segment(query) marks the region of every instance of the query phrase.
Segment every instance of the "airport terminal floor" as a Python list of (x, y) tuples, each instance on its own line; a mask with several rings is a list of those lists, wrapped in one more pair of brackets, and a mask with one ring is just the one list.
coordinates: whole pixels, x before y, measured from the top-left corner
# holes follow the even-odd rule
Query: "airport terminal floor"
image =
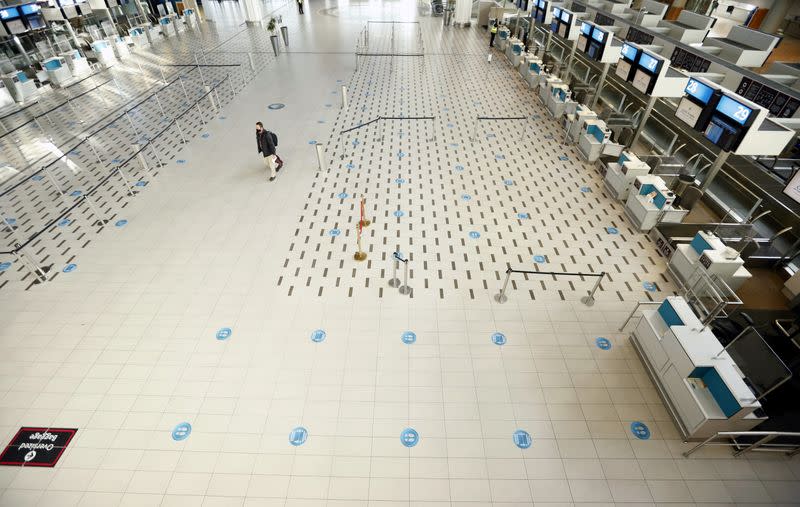
[[(182, 135), (177, 128), (164, 135), (162, 166), (140, 171), (137, 182), (97, 202), (110, 221), (100, 228), (86, 209), (41, 241), (59, 246), (48, 281), (37, 284), (18, 261), (0, 274), (0, 439), (5, 447), (22, 427), (76, 429), (54, 468), (0, 466), (0, 506), (383, 506), (633, 504), (799, 504), (800, 459), (752, 453), (736, 459), (728, 448), (705, 448), (687, 458), (681, 454), (695, 444), (684, 443), (621, 325), (638, 301), (660, 301), (676, 291), (652, 240), (629, 226), (621, 204), (609, 198), (597, 170), (562, 140), (563, 130), (499, 52), (489, 62), (488, 37), (483, 28), (446, 26), (413, 1), (310, 1), (300, 16), (294, 2), (266, 2), (265, 13), (283, 16), (290, 42), (275, 58), (264, 26), (244, 26), (239, 3), (224, 2), (206, 7), (214, 21), (154, 47), (151, 57), (165, 67), (214, 57), (210, 65), (242, 64), (240, 68), (206, 67), (203, 84), (215, 71), (221, 97), (196, 99), (213, 114)], [(257, 120), (276, 134), (283, 167), (270, 182), (254, 139)], [(574, 277), (513, 274), (503, 304), (495, 301), (508, 269), (584, 273)], [(375, 54), (355, 58), (356, 42), (369, 22), (369, 35)], [(367, 260), (356, 261), (362, 198), (366, 225), (359, 240)], [(604, 273), (591, 306), (582, 300)], [(162, 121), (154, 109), (136, 121)], [(124, 189), (138, 192), (120, 204)], [(246, 52), (256, 56), (251, 71)]]

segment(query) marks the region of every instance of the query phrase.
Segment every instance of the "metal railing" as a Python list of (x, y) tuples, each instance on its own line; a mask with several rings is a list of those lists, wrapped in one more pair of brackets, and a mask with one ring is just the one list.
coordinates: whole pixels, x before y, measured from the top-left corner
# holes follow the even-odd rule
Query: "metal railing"
[[(205, 124), (200, 106), (201, 101), (209, 99), (213, 105), (213, 97), (221, 86), (227, 82), (231, 87), (232, 97), (234, 92), (229, 75), (217, 82), (179, 114), (168, 122), (159, 132), (152, 136), (147, 136), (144, 143), (138, 143), (139, 149), (126, 159), (118, 162), (111, 171), (90, 188), (76, 196), (73, 202), (69, 203), (64, 210), (28, 237), (13, 244), (13, 248), (7, 251), (0, 252), (0, 255), (13, 255), (23, 265), (27, 268), (36, 279), (34, 283), (40, 283), (48, 280), (47, 269), (40, 267), (36, 261), (26, 254), (25, 248), (38, 238), (85, 204), (88, 208), (89, 213), (94, 216), (96, 220), (93, 224), (105, 225), (109, 220), (100, 212), (92, 197), (114, 177), (119, 176), (125, 186), (127, 194), (133, 196), (137, 192), (122, 168), (130, 167), (132, 161), (137, 160), (146, 172), (152, 174), (144, 156), (145, 150), (152, 150), (157, 166), (163, 165), (154, 146), (171, 127), (176, 127), (182, 144), (187, 142), (179, 121), (196, 110), (200, 113), (200, 122)], [(47, 173), (64, 202), (74, 195), (64, 193), (51, 174)], [(217, 108), (221, 105), (217, 97)], [(124, 113), (117, 118), (124, 117), (128, 113)], [(7, 227), (11, 228), (10, 224), (6, 223)]]
[[(760, 431), (743, 431), (741, 432), (718, 432), (713, 435), (689, 450), (684, 452), (682, 456), (687, 457), (706, 446), (717, 446), (730, 447), (735, 450), (734, 456), (739, 456), (748, 452), (781, 452), (791, 457), (800, 454), (800, 432)], [(752, 442), (740, 442), (736, 440), (743, 437), (761, 437)], [(779, 438), (797, 439), (794, 443), (789, 442), (777, 443), (772, 441)], [(716, 442), (716, 440), (723, 438), (730, 440), (725, 442)]]
[[(663, 301), (639, 301), (620, 327), (618, 328), (621, 333), (642, 305), (661, 305)], [(639, 316), (641, 321), (643, 314)]]
[(506, 279), (499, 293), (494, 296), (494, 300), (498, 303), (505, 303), (508, 299), (505, 293), (512, 273), (518, 273), (528, 275), (570, 276), (587, 277), (598, 277), (597, 281), (587, 295), (581, 298), (581, 302), (588, 306), (594, 306), (594, 295), (606, 273), (607, 272), (595, 273), (550, 272), (526, 270), (517, 270), (510, 267), (506, 271)]

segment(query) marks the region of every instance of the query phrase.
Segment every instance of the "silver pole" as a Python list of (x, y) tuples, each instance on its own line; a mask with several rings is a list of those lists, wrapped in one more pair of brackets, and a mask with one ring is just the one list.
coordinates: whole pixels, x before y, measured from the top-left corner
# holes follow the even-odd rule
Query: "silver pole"
[(180, 138), (180, 143), (182, 144), (186, 144), (187, 142), (183, 132), (183, 130), (179, 123), (177, 117), (174, 122), (178, 130), (178, 131)]
[(408, 285), (408, 259), (403, 259), (404, 267), (404, 280), (403, 284), (399, 289), (400, 294), (406, 295), (411, 293), (411, 289)]
[(117, 169), (122, 179), (128, 190), (128, 192), (131, 197), (135, 196), (136, 192), (130, 184), (124, 173), (121, 168), (122, 167), (118, 167)]
[(326, 171), (325, 157), (324, 157), (322, 145), (320, 144), (316, 144), (315, 146), (317, 154), (318, 162), (318, 170), (321, 171)]
[(635, 144), (644, 128), (645, 125), (651, 113), (655, 103), (658, 97), (651, 96), (647, 104), (636, 131), (633, 137), (628, 145), (629, 148)]
[(90, 208), (92, 212), (97, 218), (97, 223), (101, 225), (105, 225), (108, 221), (102, 217), (95, 205), (88, 195), (84, 195), (84, 200)]
[(502, 288), (499, 293), (494, 296), (494, 300), (499, 303), (505, 303), (508, 299), (505, 293), (509, 282), (512, 271), (508, 269), (507, 275)]
[(196, 106), (200, 116), (200, 120), (204, 128), (206, 125), (206, 123), (203, 118), (203, 114), (198, 101), (197, 103), (196, 101), (195, 106)]
[(602, 272), (599, 277), (593, 288), (588, 295), (581, 298), (581, 302), (588, 306), (593, 306), (595, 301), (594, 296), (595, 292), (598, 288), (602, 280), (605, 275), (605, 272)]
[(343, 85), (341, 87), (341, 105), (342, 109), (347, 109), (348, 107), (347, 91), (347, 87)]
[(389, 280), (388, 285), (394, 288), (399, 287), (401, 281), (397, 277), (397, 271), (399, 263), (396, 251), (393, 255), (393, 274), (391, 279)]
[(15, 254), (20, 262), (36, 277), (39, 282), (47, 281), (47, 276), (39, 267), (34, 261), (29, 260), (19, 245), (14, 245), (20, 248)]

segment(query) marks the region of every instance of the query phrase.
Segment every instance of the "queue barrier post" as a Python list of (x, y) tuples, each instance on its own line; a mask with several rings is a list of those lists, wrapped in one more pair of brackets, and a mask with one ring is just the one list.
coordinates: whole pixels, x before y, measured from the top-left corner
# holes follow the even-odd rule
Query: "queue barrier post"
[(597, 281), (591, 291), (589, 291), (588, 295), (581, 298), (581, 302), (587, 306), (593, 306), (595, 302), (594, 295), (606, 273), (605, 272), (601, 272), (599, 277), (598, 277)]
[(408, 258), (402, 260), (404, 267), (404, 279), (403, 284), (398, 289), (401, 295), (406, 295), (410, 294), (412, 289), (408, 284)]
[(388, 285), (391, 287), (396, 288), (400, 286), (400, 281), (397, 277), (397, 272), (400, 260), (401, 260), (400, 254), (397, 252), (392, 253), (393, 263), (393, 274), (391, 279), (389, 280)]

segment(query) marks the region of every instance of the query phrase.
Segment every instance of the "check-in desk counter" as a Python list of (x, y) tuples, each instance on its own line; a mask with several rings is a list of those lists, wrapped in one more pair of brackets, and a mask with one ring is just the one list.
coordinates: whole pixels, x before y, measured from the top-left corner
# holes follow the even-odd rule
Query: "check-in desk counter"
[(720, 431), (748, 431), (764, 421), (753, 413), (761, 406), (743, 379), (743, 375), (733, 360), (710, 330), (705, 328), (682, 297), (667, 297), (657, 309), (646, 309), (641, 312), (643, 316), (631, 336), (631, 340), (684, 437), (690, 440), (703, 440)]
[(124, 37), (116, 36), (107, 39), (111, 46), (117, 59), (122, 59), (128, 57), (130, 54), (128, 43)]
[(651, 171), (650, 167), (633, 153), (625, 150), (616, 161), (608, 164), (604, 180), (604, 184), (614, 198), (620, 201), (625, 201), (628, 197), (630, 188), (632, 187), (636, 177), (646, 175)]
[(678, 244), (670, 259), (669, 272), (685, 285), (690, 285), (699, 270), (715, 275), (724, 282), (734, 291), (738, 290), (744, 282), (751, 278), (751, 274), (744, 266), (744, 261), (736, 251), (726, 246), (720, 239), (710, 232), (699, 231), (689, 244)]
[(574, 113), (565, 114), (566, 138), (566, 143), (574, 143), (578, 142), (580, 136), (585, 130), (584, 126), (588, 121), (597, 119), (597, 114), (586, 106), (584, 105), (578, 104)]
[(587, 119), (584, 123), (578, 139), (578, 148), (581, 155), (589, 162), (596, 162), (600, 157), (603, 152), (605, 144), (609, 142), (611, 133), (608, 129), (607, 130), (604, 120), (596, 119)]
[(540, 58), (531, 54), (526, 53), (519, 63), (518, 68), (520, 74), (527, 82), (530, 88), (538, 87), (538, 79), (540, 74), (543, 70), (543, 64)]
[(687, 44), (700, 43), (705, 39), (710, 29), (714, 22), (713, 18), (692, 12), (684, 9), (680, 13), (676, 21), (663, 20), (658, 23), (658, 27), (664, 27), (669, 28), (669, 36), (674, 39)]
[(565, 112), (566, 108), (566, 104), (570, 97), (570, 93), (568, 85), (562, 82), (560, 83), (552, 83), (550, 87), (550, 92), (546, 97), (545, 104), (553, 118), (560, 118)]
[(73, 76), (65, 58), (61, 57), (53, 57), (41, 62), (42, 67), (46, 71), (48, 79), (54, 86), (63, 86), (71, 80)]
[(519, 64), (523, 57), (524, 51), (524, 45), (521, 40), (515, 37), (512, 37), (509, 42), (505, 51), (506, 58), (508, 59), (512, 66), (516, 68)]
[(741, 26), (734, 26), (730, 31), (727, 37), (722, 38), (710, 37), (706, 38), (704, 44), (708, 46), (712, 46), (722, 48), (718, 56), (734, 64), (745, 67), (761, 67), (767, 59), (780, 40), (780, 38), (776, 36)]
[(652, 175), (635, 177), (633, 189), (632, 187), (629, 192), (625, 207), (625, 213), (637, 229), (644, 232), (649, 231), (659, 222), (680, 223), (687, 214), (688, 210), (672, 207), (675, 196), (668, 188), (660, 177)]
[(500, 51), (505, 52), (509, 44), (509, 41), (511, 37), (511, 30), (507, 27), (503, 26), (498, 29), (497, 35), (497, 39), (496, 43)]
[(2, 81), (13, 98), (16, 102), (21, 103), (36, 94), (38, 90), (34, 81), (28, 77), (23, 71), (15, 71), (14, 72), (6, 74), (2, 76)]

